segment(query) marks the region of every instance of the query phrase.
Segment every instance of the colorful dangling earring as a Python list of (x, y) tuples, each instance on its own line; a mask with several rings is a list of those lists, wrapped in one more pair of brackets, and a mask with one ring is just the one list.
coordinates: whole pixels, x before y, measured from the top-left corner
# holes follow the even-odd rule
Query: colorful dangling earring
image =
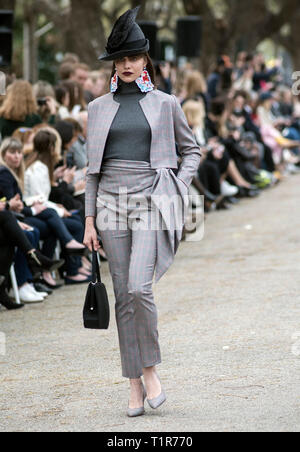
[(111, 93), (113, 93), (117, 90), (118, 86), (118, 79), (117, 70), (114, 75), (111, 79), (110, 89)]
[(149, 74), (146, 67), (144, 67), (143, 71), (140, 77), (135, 80), (136, 84), (137, 84), (141, 91), (145, 93), (153, 90), (154, 88), (154, 86), (152, 82)]

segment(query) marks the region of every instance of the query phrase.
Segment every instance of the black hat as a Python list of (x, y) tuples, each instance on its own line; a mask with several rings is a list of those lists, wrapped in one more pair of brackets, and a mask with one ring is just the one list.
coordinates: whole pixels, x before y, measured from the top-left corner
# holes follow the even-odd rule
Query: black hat
[(98, 59), (100, 60), (109, 61), (126, 56), (147, 52), (149, 51), (149, 40), (145, 38), (145, 35), (139, 26), (135, 21), (138, 12), (140, 8), (140, 6), (133, 9), (130, 9), (118, 18), (107, 41), (106, 50)]

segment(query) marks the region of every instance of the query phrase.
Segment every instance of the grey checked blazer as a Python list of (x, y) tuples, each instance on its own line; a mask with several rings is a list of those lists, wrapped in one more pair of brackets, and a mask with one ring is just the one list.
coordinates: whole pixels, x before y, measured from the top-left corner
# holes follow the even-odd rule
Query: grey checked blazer
[[(151, 135), (150, 160), (151, 168), (178, 168), (178, 170), (177, 177), (188, 186), (196, 173), (200, 162), (201, 153), (176, 96), (167, 94), (158, 90), (149, 91), (139, 102), (151, 129)], [(85, 216), (95, 216), (98, 181), (106, 141), (111, 125), (120, 105), (113, 97), (113, 93), (109, 93), (92, 101), (88, 106), (87, 146), (88, 162), (86, 193), (86, 205)], [(182, 161), (178, 167), (176, 150), (176, 142)], [(130, 135), (127, 142), (130, 146)]]

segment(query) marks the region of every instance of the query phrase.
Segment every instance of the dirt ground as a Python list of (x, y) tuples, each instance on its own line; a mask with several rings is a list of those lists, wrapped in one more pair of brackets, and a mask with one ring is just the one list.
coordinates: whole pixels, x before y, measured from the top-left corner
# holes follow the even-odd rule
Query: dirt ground
[(167, 397), (166, 403), (156, 411), (146, 406), (146, 415), (136, 418), (127, 418), (128, 381), (121, 376), (117, 333), (114, 315), (114, 296), (106, 262), (102, 264), (103, 279), (108, 289), (111, 306), (111, 325), (108, 331), (90, 331), (82, 328), (82, 308), (86, 287), (65, 287), (51, 296), (42, 304), (28, 306), (17, 312), (0, 311), (0, 337), (6, 338), (6, 355), (0, 346), (0, 431), (64, 431), (149, 432), (154, 431), (177, 432), (200, 431), (300, 431), (300, 226), (299, 191), (300, 175), (286, 178), (279, 186), (264, 192), (257, 200), (244, 200), (230, 211), (220, 211), (206, 216), (204, 240), (181, 243), (174, 262), (167, 273), (154, 288), (155, 297), (158, 308), (160, 341), (163, 362), (158, 368)]

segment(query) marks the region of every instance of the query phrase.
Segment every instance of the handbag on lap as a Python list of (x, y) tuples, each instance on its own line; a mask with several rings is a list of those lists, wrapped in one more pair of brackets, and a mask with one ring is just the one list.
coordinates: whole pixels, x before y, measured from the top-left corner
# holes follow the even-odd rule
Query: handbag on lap
[(107, 329), (109, 325), (110, 311), (107, 293), (105, 285), (101, 281), (100, 271), (98, 259), (97, 252), (93, 250), (92, 257), (92, 282), (90, 282), (87, 291), (83, 311), (83, 322), (85, 328), (94, 329)]

